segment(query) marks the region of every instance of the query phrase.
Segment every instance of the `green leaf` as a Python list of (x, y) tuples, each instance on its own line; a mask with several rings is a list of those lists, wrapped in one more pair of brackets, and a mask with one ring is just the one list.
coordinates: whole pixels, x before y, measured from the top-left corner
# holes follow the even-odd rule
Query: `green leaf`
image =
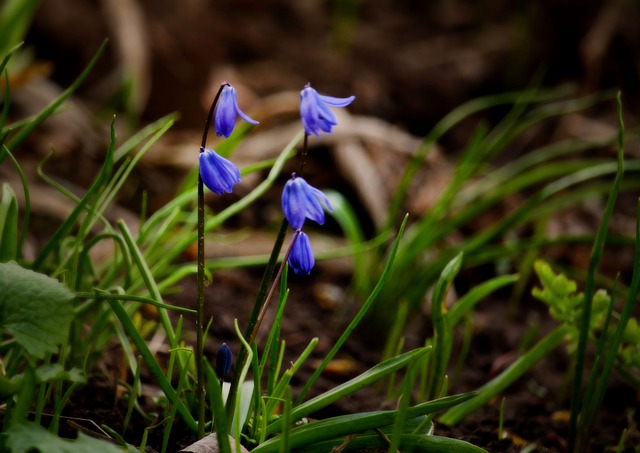
[[(328, 391), (294, 408), (291, 413), (291, 419), (296, 421), (333, 403), (352, 394), (357, 391), (374, 383), (405, 366), (418, 360), (430, 351), (430, 347), (419, 348), (381, 362), (360, 375), (344, 383), (339, 385)], [(278, 419), (267, 428), (267, 434), (274, 434), (282, 429), (282, 420)]]
[[(399, 450), (403, 452), (453, 453), (486, 453), (486, 450), (461, 440), (438, 436), (430, 435), (423, 435), (401, 434), (399, 444)], [(300, 452), (309, 453), (320, 453), (329, 451), (333, 448), (344, 445), (344, 449), (339, 449), (344, 452), (355, 451), (369, 451), (374, 448), (383, 449), (388, 446), (384, 439), (377, 433), (372, 434), (364, 433), (347, 442), (342, 438), (313, 444), (294, 451), (296, 453)], [(386, 433), (383, 428), (381, 432)]]
[[(396, 418), (397, 411), (378, 411), (333, 417), (294, 428), (289, 431), (289, 444), (292, 449), (301, 448), (306, 445), (348, 435), (386, 426), (393, 424)], [(406, 417), (409, 419), (443, 410), (464, 402), (475, 394), (468, 393), (438, 399), (411, 407), (406, 410)], [(263, 443), (254, 449), (252, 453), (273, 453), (278, 452), (283, 437), (279, 435)]]
[(70, 324), (74, 315), (73, 302), (73, 293), (58, 281), (45, 275), (23, 268), (14, 262), (0, 263), (0, 327), (6, 329), (14, 336), (16, 341), (26, 349), (29, 353), (38, 358), (43, 358), (46, 352), (56, 352), (56, 347), (68, 336)]
[(3, 183), (2, 197), (0, 201), (0, 262), (5, 262), (17, 259), (18, 239), (18, 210), (16, 198), (14, 192), (8, 184)]
[(124, 450), (112, 444), (79, 433), (76, 440), (63, 439), (56, 436), (39, 425), (32, 423), (22, 423), (12, 427), (7, 431), (6, 436), (5, 446), (10, 453), (32, 453), (36, 452), (49, 453), (121, 453), (124, 451), (137, 451), (132, 449)]

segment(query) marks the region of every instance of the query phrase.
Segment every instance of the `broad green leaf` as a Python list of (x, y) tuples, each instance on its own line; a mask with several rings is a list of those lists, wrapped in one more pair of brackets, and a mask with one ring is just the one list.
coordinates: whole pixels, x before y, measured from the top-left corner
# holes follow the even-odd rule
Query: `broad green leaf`
[(39, 425), (32, 423), (23, 423), (12, 427), (7, 431), (6, 436), (5, 446), (10, 453), (32, 453), (36, 452), (47, 453), (121, 453), (124, 451), (137, 451), (131, 448), (125, 450), (107, 442), (90, 437), (81, 433), (78, 434), (78, 438), (74, 440), (63, 439), (56, 436)]
[(70, 324), (74, 315), (73, 304), (74, 294), (58, 281), (45, 275), (23, 268), (14, 262), (0, 263), (0, 328), (6, 329), (14, 336), (16, 341), (35, 357), (43, 358), (46, 352), (56, 352), (56, 346), (67, 337)]

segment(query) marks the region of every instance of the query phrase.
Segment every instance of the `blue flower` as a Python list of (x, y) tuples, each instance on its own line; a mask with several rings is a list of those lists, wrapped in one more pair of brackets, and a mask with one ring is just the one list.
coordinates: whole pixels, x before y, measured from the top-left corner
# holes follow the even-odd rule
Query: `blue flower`
[(352, 96), (345, 98), (339, 98), (321, 95), (308, 84), (307, 84), (300, 94), (301, 99), (300, 106), (300, 112), (304, 128), (307, 135), (313, 134), (319, 137), (321, 132), (331, 133), (333, 126), (337, 125), (337, 120), (334, 113), (330, 110), (328, 106), (337, 107), (344, 107), (350, 104), (356, 97)]
[(214, 114), (214, 124), (217, 135), (227, 138), (232, 134), (236, 121), (238, 115), (247, 122), (251, 124), (259, 124), (259, 122), (252, 119), (243, 112), (238, 106), (236, 90), (229, 84), (225, 82), (224, 86), (221, 92)]
[(288, 264), (296, 275), (309, 275), (315, 263), (312, 248), (308, 237), (303, 231), (298, 231), (297, 239), (295, 235), (292, 240), (296, 239), (288, 258)]
[(239, 169), (232, 162), (221, 156), (211, 149), (205, 149), (201, 147), (201, 151), (199, 157), (199, 167), (200, 175), (204, 184), (213, 192), (219, 195), (225, 192), (229, 193), (232, 192), (233, 186), (241, 181)]
[(223, 343), (218, 349), (216, 356), (216, 371), (219, 378), (221, 379), (228, 375), (231, 370), (233, 359), (233, 355), (231, 350), (227, 344)]
[(285, 216), (293, 229), (301, 229), (306, 218), (316, 221), (320, 225), (324, 224), (325, 215), (323, 203), (331, 213), (333, 210), (328, 199), (324, 193), (308, 184), (302, 177), (297, 177), (294, 172), (291, 179), (285, 184), (282, 196), (282, 208)]

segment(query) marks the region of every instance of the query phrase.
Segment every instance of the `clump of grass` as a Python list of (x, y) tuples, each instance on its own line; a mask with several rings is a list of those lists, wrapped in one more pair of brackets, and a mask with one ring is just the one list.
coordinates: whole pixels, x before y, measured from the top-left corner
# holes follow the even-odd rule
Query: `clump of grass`
[[(116, 117), (111, 122), (109, 143), (102, 167), (83, 195), (75, 195), (46, 171), (46, 160), (40, 164), (39, 175), (76, 206), (32, 259), (24, 259), (23, 248), (30, 220), (29, 185), (20, 166), (20, 144), (76, 91), (104, 50), (104, 43), (84, 72), (60, 97), (36, 116), (7, 125), (10, 92), (7, 64), (19, 48), (8, 48), (8, 29), (0, 28), (1, 71), (5, 74), (6, 85), (0, 124), (0, 162), (7, 159), (21, 178), (25, 204), (19, 207), (14, 187), (3, 183), (0, 204), (0, 322), (5, 340), (1, 345), (0, 396), (6, 405), (1, 446), (8, 451), (45, 450), (38, 438), (48, 441), (47, 451), (92, 448), (110, 451), (111, 446), (81, 436), (72, 446), (56, 438), (63, 409), (78, 387), (86, 383), (107, 345), (118, 343), (126, 359), (128, 393), (127, 421), (135, 411), (149, 422), (139, 449), (144, 450), (150, 430), (163, 430), (162, 451), (167, 451), (172, 430), (182, 423), (198, 438), (215, 431), (221, 453), (243, 445), (258, 453), (382, 448), (392, 451), (480, 452), (482, 448), (434, 434), (434, 419), (453, 425), (507, 388), (554, 349), (567, 341), (574, 346), (576, 368), (569, 442), (575, 452), (585, 448), (612, 368), (637, 363), (632, 346), (638, 343), (638, 323), (630, 316), (640, 280), (636, 268), (620, 315), (614, 309), (615, 296), (595, 291), (596, 274), (616, 196), (622, 190), (624, 130), (619, 96), (618, 164), (598, 159), (563, 159), (608, 144), (574, 140), (547, 145), (494, 170), (486, 171), (496, 157), (534, 125), (611, 99), (609, 92), (568, 100), (566, 90), (531, 89), (473, 100), (450, 113), (429, 133), (409, 164), (391, 203), (386, 225), (368, 245), (353, 209), (341, 194), (317, 195), (317, 189), (303, 189), (331, 207), (351, 246), (335, 252), (354, 256), (358, 263), (353, 276), (363, 304), (300, 391), (294, 391), (291, 382), (319, 342), (313, 337), (297, 360), (285, 364), (281, 325), (289, 294), (289, 270), (311, 271), (310, 244), (300, 241), (303, 225), (294, 225), (291, 242), (282, 254), (290, 219), (282, 219), (270, 256), (255, 262), (266, 268), (244, 331), (235, 323), (236, 334), (243, 347), (235, 355), (235, 369), (230, 383), (204, 356), (205, 337), (216, 335), (203, 310), (205, 281), (229, 261), (204, 259), (205, 238), (227, 220), (252, 206), (275, 184), (287, 162), (298, 157), (298, 178), (302, 177), (309, 140), (337, 126), (326, 106), (343, 107), (353, 100), (324, 97), (304, 87), (302, 107), (303, 130), (275, 158), (240, 170), (238, 178), (268, 168), (268, 176), (245, 196), (215, 214), (204, 206), (204, 177), (201, 171), (171, 201), (148, 217), (143, 208), (137, 235), (122, 219), (113, 223), (104, 216), (141, 158), (175, 123), (172, 114), (155, 122), (123, 141), (116, 136)], [(534, 294), (547, 303), (560, 325), (532, 346), (504, 372), (472, 393), (448, 395), (454, 329), (472, 316), (475, 305), (499, 289), (519, 282), (519, 274), (499, 275), (472, 288), (450, 308), (444, 302), (461, 269), (501, 259), (533, 265), (543, 284)], [(532, 224), (589, 195), (609, 193), (609, 200), (595, 240), (584, 293), (578, 293), (576, 285), (536, 259), (536, 251), (550, 242), (540, 233), (531, 239), (505, 240), (515, 228)], [(479, 124), (462, 153), (450, 182), (430, 211), (414, 220), (401, 212), (416, 172), (433, 145), (450, 129), (473, 114), (503, 104), (511, 109), (493, 129)], [(307, 398), (319, 377), (364, 320), (381, 323), (389, 335), (381, 361), (363, 373), (313, 398)], [(361, 389), (386, 380), (388, 397), (396, 401), (396, 409), (337, 416), (309, 423), (308, 417)], [(452, 233), (519, 191), (532, 190), (533, 196), (499, 222), (452, 245), (445, 241)], [(404, 330), (407, 319), (416, 314), (429, 290), (434, 335), (421, 347), (404, 352)], [(164, 300), (181, 279), (194, 274), (199, 284), (195, 310), (168, 304)], [(158, 417), (145, 413), (136, 403), (145, 366), (164, 396), (156, 402)], [(223, 118), (215, 130), (227, 138), (218, 149), (219, 156), (228, 157), (251, 128), (241, 124), (232, 136), (234, 124)], [(169, 346), (168, 363), (161, 363), (149, 346), (149, 337), (161, 329)], [(581, 387), (587, 339), (595, 339), (597, 355), (585, 390)], [(272, 300), (277, 302), (275, 318), (264, 344), (259, 344), (257, 333)], [(196, 347), (184, 340), (184, 315), (196, 316)], [(105, 241), (113, 245), (113, 253), (97, 263), (90, 250)], [(180, 254), (196, 242), (199, 247), (196, 263), (181, 263)], [(207, 119), (200, 152), (204, 153), (209, 126), (218, 101), (216, 96)], [(122, 434), (106, 428), (113, 441), (134, 451)], [(305, 221), (324, 219), (324, 209), (314, 206)], [(55, 408), (47, 433), (43, 433), (45, 407)], [(140, 308), (152, 305), (158, 319), (147, 319)], [(232, 189), (213, 182), (214, 191)], [(639, 162), (629, 161), (628, 167), (637, 171)], [(615, 175), (613, 187), (602, 179)], [(573, 238), (560, 238), (553, 241), (569, 243)], [(315, 102), (316, 111), (304, 103)]]

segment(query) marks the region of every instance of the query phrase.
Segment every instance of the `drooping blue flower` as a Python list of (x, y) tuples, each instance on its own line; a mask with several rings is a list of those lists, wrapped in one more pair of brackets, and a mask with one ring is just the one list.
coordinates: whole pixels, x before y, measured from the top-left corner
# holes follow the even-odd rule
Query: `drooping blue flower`
[(350, 104), (356, 97), (352, 96), (345, 98), (339, 98), (321, 95), (308, 84), (307, 84), (300, 94), (301, 99), (300, 106), (300, 112), (303, 125), (307, 135), (315, 135), (319, 137), (321, 132), (331, 133), (333, 126), (337, 125), (337, 120), (335, 115), (328, 107), (344, 107)]
[(225, 82), (224, 86), (221, 92), (214, 114), (214, 124), (217, 135), (227, 138), (231, 135), (235, 126), (237, 116), (240, 116), (242, 119), (251, 124), (259, 124), (259, 122), (254, 120), (245, 114), (238, 106), (236, 90), (229, 84)]
[(219, 378), (222, 379), (230, 373), (232, 365), (233, 359), (233, 355), (231, 350), (227, 344), (223, 343), (218, 349), (216, 356), (216, 371)]
[(296, 230), (302, 228), (306, 218), (316, 221), (320, 225), (324, 224), (325, 214), (323, 204), (329, 211), (334, 212), (326, 195), (316, 188), (310, 185), (301, 177), (297, 177), (294, 173), (289, 181), (285, 184), (281, 202), (283, 211), (285, 216), (292, 228)]
[(241, 181), (239, 169), (229, 160), (217, 154), (214, 150), (201, 148), (199, 159), (199, 170), (203, 183), (213, 192), (219, 195), (225, 192), (229, 193), (233, 191), (233, 186)]
[(295, 274), (300, 275), (309, 275), (315, 263), (314, 256), (308, 236), (304, 232), (299, 231), (296, 239), (288, 258), (288, 264)]

